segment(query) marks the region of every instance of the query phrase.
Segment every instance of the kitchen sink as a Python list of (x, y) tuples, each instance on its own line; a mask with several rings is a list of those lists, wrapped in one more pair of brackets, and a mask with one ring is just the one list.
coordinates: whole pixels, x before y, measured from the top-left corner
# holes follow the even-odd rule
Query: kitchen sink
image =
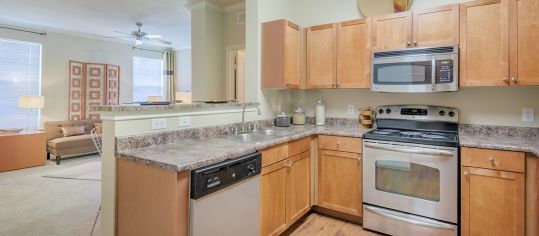
[(257, 133), (269, 136), (283, 136), (292, 135), (294, 132), (282, 130), (268, 129), (262, 129), (254, 132)]
[(229, 139), (235, 140), (243, 142), (256, 142), (268, 140), (274, 138), (272, 136), (256, 133), (240, 133), (242, 134), (238, 134), (230, 136)]

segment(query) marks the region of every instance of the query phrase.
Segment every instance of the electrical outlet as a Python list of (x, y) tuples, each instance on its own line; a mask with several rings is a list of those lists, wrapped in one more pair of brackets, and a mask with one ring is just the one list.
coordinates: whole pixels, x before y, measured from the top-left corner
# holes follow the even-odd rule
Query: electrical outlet
[(522, 122), (534, 122), (534, 109), (532, 108), (522, 108)]
[(192, 122), (191, 116), (186, 116), (182, 117), (178, 117), (178, 126), (181, 127), (186, 127), (191, 126)]
[(347, 108), (347, 113), (350, 115), (354, 115), (355, 113), (355, 106), (353, 105), (348, 105)]
[(166, 129), (167, 126), (167, 122), (166, 118), (161, 118), (157, 119), (151, 119), (152, 125), (151, 129), (154, 130)]

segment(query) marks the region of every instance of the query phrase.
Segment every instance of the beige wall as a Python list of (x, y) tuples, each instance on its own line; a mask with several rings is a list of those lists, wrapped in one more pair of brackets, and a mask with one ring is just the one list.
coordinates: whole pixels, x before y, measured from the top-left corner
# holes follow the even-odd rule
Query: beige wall
[(161, 58), (161, 53), (145, 52), (141, 52), (138, 50), (133, 50), (131, 45), (58, 33), (50, 32), (45, 36), (0, 29), (0, 38), (32, 42), (38, 43), (42, 45), (42, 59), (41, 92), (45, 99), (45, 107), (42, 111), (42, 121), (59, 120), (63, 120), (67, 119), (68, 96), (69, 76), (68, 72), (69, 60), (74, 60), (88, 62), (105, 63), (119, 65), (121, 69), (120, 90), (120, 102), (131, 102), (132, 98), (132, 60), (133, 56), (144, 56), (148, 57)]
[(192, 57), (191, 48), (187, 49), (179, 50), (176, 52), (177, 62), (176, 66), (177, 74), (176, 72), (177, 77), (176, 79), (178, 83), (176, 85), (176, 91), (181, 92), (188, 91), (192, 91)]

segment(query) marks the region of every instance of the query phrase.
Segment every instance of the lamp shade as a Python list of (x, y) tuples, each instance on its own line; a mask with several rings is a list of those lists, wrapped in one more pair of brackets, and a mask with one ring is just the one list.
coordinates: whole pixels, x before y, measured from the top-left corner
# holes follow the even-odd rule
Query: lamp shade
[(44, 97), (42, 96), (20, 96), (19, 99), (18, 107), (20, 108), (29, 109), (40, 109), (44, 108)]
[(187, 103), (191, 103), (192, 101), (192, 93), (190, 92), (176, 92), (175, 100), (182, 100), (182, 102)]

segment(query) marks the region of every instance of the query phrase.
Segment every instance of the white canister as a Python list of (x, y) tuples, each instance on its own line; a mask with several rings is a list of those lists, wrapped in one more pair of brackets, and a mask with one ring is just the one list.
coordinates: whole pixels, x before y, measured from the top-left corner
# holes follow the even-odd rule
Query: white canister
[(317, 126), (321, 126), (325, 125), (325, 105), (323, 101), (322, 100), (318, 100), (317, 102), (316, 100), (316, 113), (315, 111), (316, 124)]

